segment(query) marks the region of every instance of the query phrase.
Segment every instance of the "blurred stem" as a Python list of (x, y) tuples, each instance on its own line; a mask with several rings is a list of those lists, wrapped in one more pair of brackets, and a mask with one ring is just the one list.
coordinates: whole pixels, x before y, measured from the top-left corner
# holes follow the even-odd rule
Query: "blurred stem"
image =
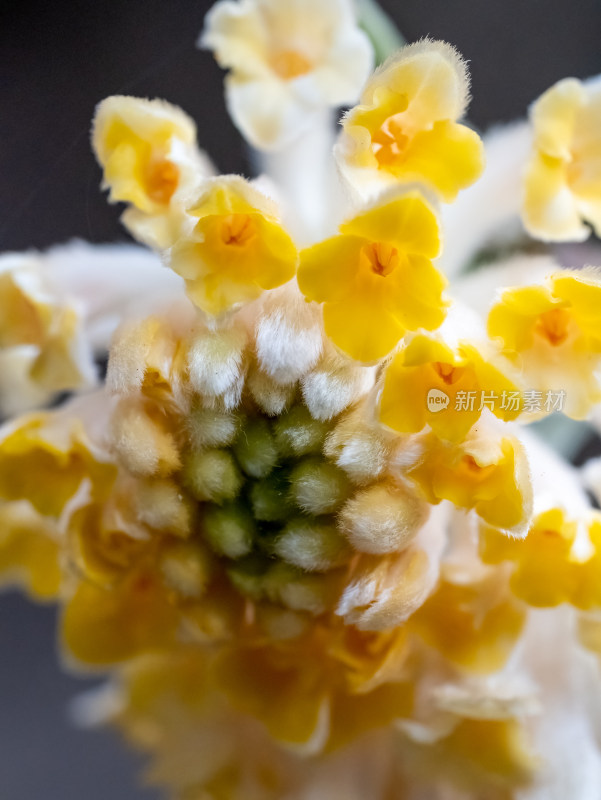
[(394, 52), (406, 44), (406, 40), (401, 34), (392, 18), (387, 14), (375, 0), (356, 0), (357, 4), (359, 25), (369, 37), (374, 47), (377, 65), (381, 64)]
[(332, 153), (336, 132), (333, 110), (328, 109), (315, 116), (309, 129), (282, 150), (271, 152), (252, 150), (252, 159), (257, 172), (266, 176), (275, 184), (281, 194), (285, 204), (286, 225), (299, 245), (306, 246), (332, 233), (336, 226), (333, 214), (336, 204), (339, 183)]

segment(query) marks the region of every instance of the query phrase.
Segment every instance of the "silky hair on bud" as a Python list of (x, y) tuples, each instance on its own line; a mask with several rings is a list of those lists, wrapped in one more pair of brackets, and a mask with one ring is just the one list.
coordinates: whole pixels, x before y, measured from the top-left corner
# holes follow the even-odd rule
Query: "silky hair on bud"
[(429, 506), (414, 493), (409, 492), (405, 486), (388, 480), (357, 492), (344, 506), (339, 514), (340, 526), (354, 548), (365, 553), (380, 554), (402, 550), (408, 545), (428, 518)]
[(383, 474), (388, 466), (394, 441), (394, 437), (376, 423), (364, 419), (360, 408), (341, 420), (327, 438), (324, 447), (325, 455), (335, 461), (338, 466), (345, 471), (352, 481), (360, 484), (374, 479)]
[(352, 579), (347, 585), (341, 597), (336, 613), (344, 617), (346, 623), (355, 625), (361, 630), (379, 631), (392, 628), (407, 619), (425, 600), (431, 588), (432, 579), (428, 557), (422, 550), (410, 548), (399, 554), (391, 554), (385, 557), (363, 556), (356, 565)]
[(363, 396), (371, 389), (375, 381), (375, 368), (360, 366), (333, 351), (322, 358), (315, 368), (302, 378), (302, 393), (304, 401), (314, 417), (321, 420), (329, 420), (336, 416)]
[(280, 384), (294, 383), (317, 363), (323, 349), (323, 337), (318, 305), (308, 304), (296, 289), (287, 286), (272, 292), (265, 302), (264, 308), (256, 327), (256, 352), (260, 368)]
[(232, 327), (213, 331), (205, 331), (194, 339), (188, 352), (187, 360), (190, 382), (193, 389), (203, 395), (222, 398), (226, 408), (232, 408), (238, 405), (243, 387), (245, 366), (244, 361), (244, 352), (247, 341), (246, 334), (241, 328)]
[(112, 443), (115, 450), (125, 467), (135, 475), (165, 477), (177, 470), (180, 466), (180, 456), (173, 436), (159, 425), (147, 414), (143, 404), (137, 401), (122, 400), (117, 407), (111, 423)]

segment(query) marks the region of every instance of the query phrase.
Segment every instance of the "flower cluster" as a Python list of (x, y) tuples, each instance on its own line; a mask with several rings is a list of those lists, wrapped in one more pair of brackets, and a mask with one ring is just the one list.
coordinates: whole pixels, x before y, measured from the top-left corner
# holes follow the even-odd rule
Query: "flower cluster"
[[(91, 139), (111, 201), (127, 204), (122, 220), (133, 235), (159, 253), (166, 282), (145, 279), (134, 257), (121, 256), (120, 271), (133, 276), (112, 343), (105, 386), (7, 422), (0, 432), (0, 578), (41, 599), (60, 603), (60, 646), (70, 665), (106, 671), (108, 685), (78, 706), (85, 721), (109, 721), (152, 757), (151, 777), (180, 799), (414, 798), (514, 800), (597, 797), (601, 791), (601, 756), (593, 735), (598, 710), (588, 693), (601, 694), (601, 520), (583, 486), (601, 495), (598, 463), (581, 475), (524, 425), (561, 410), (571, 420), (595, 419), (601, 403), (601, 272), (593, 267), (563, 269), (549, 252), (539, 257), (518, 254), (451, 283), (443, 270), (446, 240), (462, 212), (477, 229), (468, 189), (483, 174), (486, 143), (463, 121), (469, 92), (466, 64), (450, 45), (425, 39), (394, 54), (369, 77), (374, 54), (349, 1), (221, 0), (209, 14), (202, 41), (230, 71), (225, 88), (232, 117), (252, 145), (292, 158), (309, 125), (329, 124), (325, 108), (359, 101), (345, 116), (333, 156), (348, 189), (333, 212), (327, 199), (321, 209), (325, 238), (305, 223), (302, 242), (289, 231), (293, 167), (253, 180), (217, 175), (195, 141), (195, 125), (182, 111), (162, 101), (111, 96), (98, 106)], [(581, 240), (595, 216), (596, 86), (564, 80), (536, 102), (526, 134), (531, 155), (520, 161), (512, 207), (533, 237)], [(25, 264), (11, 256), (0, 276), (4, 305), (0, 354), (26, 353), (30, 378), (51, 390), (77, 390), (85, 371), (73, 354), (77, 328), (66, 298), (58, 311), (38, 289)], [(481, 183), (487, 204), (499, 203), (495, 139)], [(99, 281), (105, 265), (89, 262)], [(536, 406), (507, 398), (541, 398)], [(559, 392), (563, 403), (541, 402)]]

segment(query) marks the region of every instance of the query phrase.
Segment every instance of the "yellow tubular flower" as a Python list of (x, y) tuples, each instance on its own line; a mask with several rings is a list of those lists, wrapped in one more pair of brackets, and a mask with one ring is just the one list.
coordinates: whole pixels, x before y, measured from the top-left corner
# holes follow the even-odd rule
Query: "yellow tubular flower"
[(104, 172), (103, 186), (110, 190), (109, 198), (110, 202), (124, 202), (130, 206), (121, 219), (135, 237), (144, 242), (161, 249), (168, 247), (179, 235), (183, 216), (182, 203), (197, 190), (199, 182), (212, 171), (205, 156), (198, 151), (196, 144), (196, 128), (192, 120), (179, 108), (163, 101), (123, 96), (113, 96), (102, 101), (97, 108), (92, 131), (92, 143), (98, 161)]
[(303, 134), (313, 123), (316, 113), (326, 108), (349, 105), (355, 102), (373, 64), (373, 50), (369, 39), (356, 23), (354, 4), (349, 0), (302, 0), (239, 0), (220, 0), (209, 12), (200, 43), (213, 51), (220, 66), (231, 70), (225, 81), (227, 106), (233, 120), (248, 141), (254, 146), (265, 150), (282, 148)]
[(431, 783), (439, 785), (442, 778), (460, 788), (458, 796), (484, 798), (492, 800), (511, 800), (517, 796), (516, 791), (523, 787), (527, 794), (530, 783), (541, 765), (527, 728), (521, 720), (509, 718), (497, 719), (460, 718), (456, 719), (450, 732), (431, 743), (416, 742), (409, 744), (406, 756), (411, 771), (415, 771), (418, 775), (437, 776)]
[(542, 393), (541, 411), (553, 411), (555, 400), (549, 401), (549, 392), (557, 396), (561, 393), (559, 410), (576, 419), (585, 419), (593, 406), (601, 401), (601, 389), (598, 372), (601, 361), (601, 275), (598, 270), (586, 268), (579, 271), (560, 271), (549, 276), (545, 284), (505, 289), (488, 315), (488, 335), (501, 338), (506, 357), (522, 370), (529, 387)]
[(425, 440), (423, 459), (407, 473), (420, 487), (428, 501), (435, 504), (444, 499), (449, 500), (459, 508), (474, 509), (479, 516), (493, 527), (503, 530), (514, 536), (523, 536), (527, 531), (532, 511), (532, 488), (528, 465), (523, 447), (517, 440), (507, 435), (492, 434), (482, 425), (477, 425), (463, 443), (453, 445), (442, 442), (431, 433)]
[(307, 299), (322, 303), (326, 333), (338, 347), (357, 361), (371, 362), (386, 356), (398, 343), (407, 331), (422, 328), (433, 330), (443, 322), (447, 305), (441, 296), (447, 281), (431, 262), (440, 254), (440, 232), (436, 214), (420, 193), (413, 191), (380, 201), (363, 213), (340, 226), (340, 234), (301, 252), (298, 283)]
[(573, 568), (576, 575), (570, 602), (575, 606), (583, 610), (598, 611), (601, 607), (601, 585), (599, 578), (601, 571), (601, 513), (593, 511), (585, 522), (587, 530), (588, 540), (592, 549), (590, 556), (587, 560), (578, 562)]
[(56, 393), (91, 386), (96, 379), (91, 349), (84, 337), (81, 314), (72, 301), (61, 295), (49, 277), (46, 265), (41, 259), (28, 255), (6, 254), (0, 258), (0, 412), (3, 415), (42, 406)]
[(73, 496), (84, 480), (89, 482), (92, 496), (103, 500), (110, 490), (116, 473), (115, 466), (98, 458), (80, 422), (76, 419), (56, 421), (51, 413), (22, 417), (18, 425), (8, 427), (0, 441), (0, 497), (7, 500), (27, 499), (42, 514), (56, 517), (61, 513), (67, 501)]
[(572, 77), (558, 82), (544, 93), (533, 105), (530, 113), (533, 130), (534, 143), (532, 156), (526, 173), (523, 218), (526, 229), (533, 236), (544, 241), (581, 241), (589, 237), (590, 229), (584, 222), (590, 223), (598, 234), (601, 230), (601, 138), (599, 134), (599, 123), (601, 119), (601, 86), (598, 81), (584, 83)]
[(524, 540), (512, 539), (487, 526), (482, 526), (480, 534), (480, 556), (486, 564), (498, 564), (508, 560), (515, 564), (510, 583), (513, 593), (531, 606), (542, 607), (556, 606), (563, 602), (570, 602), (574, 597), (581, 569), (571, 555), (577, 528), (576, 522), (570, 521), (561, 509), (555, 508), (540, 514), (536, 517)]
[(188, 214), (198, 220), (191, 234), (180, 239), (170, 253), (169, 264), (174, 271), (185, 279), (188, 296), (197, 307), (209, 314), (218, 315), (237, 305), (255, 299), (266, 289), (272, 289), (289, 281), (295, 275), (298, 257), (294, 244), (277, 219), (277, 210), (267, 198), (240, 177), (229, 176), (208, 181), (206, 187), (196, 201), (188, 207)]
[(480, 175), (484, 166), (483, 144), (475, 132), (455, 121), (463, 115), (468, 101), (469, 81), (465, 63), (454, 48), (442, 42), (423, 40), (402, 49), (377, 70), (367, 84), (360, 99), (360, 104), (349, 112), (343, 122), (343, 132), (336, 148), (336, 155), (342, 171), (353, 185), (369, 194), (383, 186), (401, 182), (420, 182), (429, 187), (446, 202), (452, 202), (460, 190), (472, 184)]
[(428, 644), (436, 649), (451, 662), (476, 673), (494, 672), (503, 667), (510, 655), (520, 635), (526, 619), (525, 611), (503, 586), (504, 578), (494, 575), (488, 575), (475, 582), (467, 584), (454, 583), (443, 579), (421, 608), (414, 614), (409, 623), (410, 630), (414, 631)]
[[(516, 419), (520, 411), (502, 403), (502, 397), (518, 391), (517, 387), (493, 361), (487, 361), (474, 346), (464, 343), (453, 349), (439, 338), (417, 334), (406, 347), (397, 354), (386, 369), (380, 408), (380, 421), (401, 433), (417, 433), (427, 425), (440, 438), (451, 441), (461, 441), (488, 407), (496, 417), (506, 420)], [(441, 405), (434, 404), (433, 399), (444, 401)]]
[(155, 570), (142, 567), (130, 574), (114, 587), (106, 588), (87, 581), (79, 582), (64, 606), (61, 624), (62, 643), (68, 655), (83, 663), (104, 666), (126, 660), (144, 652), (175, 644), (177, 627), (180, 620), (177, 610), (170, 602), (165, 588)]

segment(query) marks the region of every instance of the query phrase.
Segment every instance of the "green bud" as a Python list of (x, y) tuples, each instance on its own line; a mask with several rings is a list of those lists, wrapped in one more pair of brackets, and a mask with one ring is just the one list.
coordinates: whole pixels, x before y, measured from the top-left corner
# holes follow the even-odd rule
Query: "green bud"
[(269, 474), (278, 461), (278, 450), (270, 427), (266, 420), (259, 418), (247, 423), (242, 430), (233, 448), (236, 457), (243, 471), (252, 478), (263, 478)]
[(289, 482), (286, 474), (280, 470), (276, 470), (267, 477), (255, 483), (252, 487), (250, 493), (250, 501), (255, 519), (266, 522), (278, 522), (287, 520), (291, 516), (292, 508), (289, 498)]
[(343, 564), (348, 560), (351, 550), (345, 538), (337, 529), (332, 521), (320, 521), (303, 517), (290, 520), (275, 542), (273, 548), (274, 554), (291, 564), (305, 570), (321, 572)]
[(191, 411), (187, 418), (187, 426), (190, 440), (193, 446), (199, 449), (206, 447), (222, 447), (230, 444), (234, 441), (243, 421), (239, 415), (202, 407), (196, 405)]
[(228, 503), (221, 506), (213, 506), (206, 509), (203, 518), (203, 532), (212, 549), (219, 554), (234, 559), (247, 555), (252, 550), (255, 531), (254, 520), (248, 511), (238, 504), (234, 503)]
[(318, 515), (334, 512), (346, 499), (350, 491), (350, 484), (344, 472), (332, 463), (316, 458), (308, 458), (295, 467), (292, 471), (290, 478), (291, 485), (290, 494), (299, 508), (308, 513)]
[(193, 495), (199, 500), (219, 503), (234, 498), (240, 490), (243, 480), (231, 453), (224, 450), (201, 450), (189, 454), (185, 461), (183, 469), (183, 481)]
[(302, 405), (296, 405), (288, 412), (278, 419), (274, 426), (276, 441), (280, 453), (285, 457), (299, 456), (308, 454), (321, 452), (325, 437), (330, 427), (327, 423), (314, 419), (306, 407)]
[(235, 562), (227, 568), (227, 574), (235, 588), (242, 594), (256, 600), (260, 599), (264, 594), (264, 583), (269, 564), (267, 560), (254, 554)]

